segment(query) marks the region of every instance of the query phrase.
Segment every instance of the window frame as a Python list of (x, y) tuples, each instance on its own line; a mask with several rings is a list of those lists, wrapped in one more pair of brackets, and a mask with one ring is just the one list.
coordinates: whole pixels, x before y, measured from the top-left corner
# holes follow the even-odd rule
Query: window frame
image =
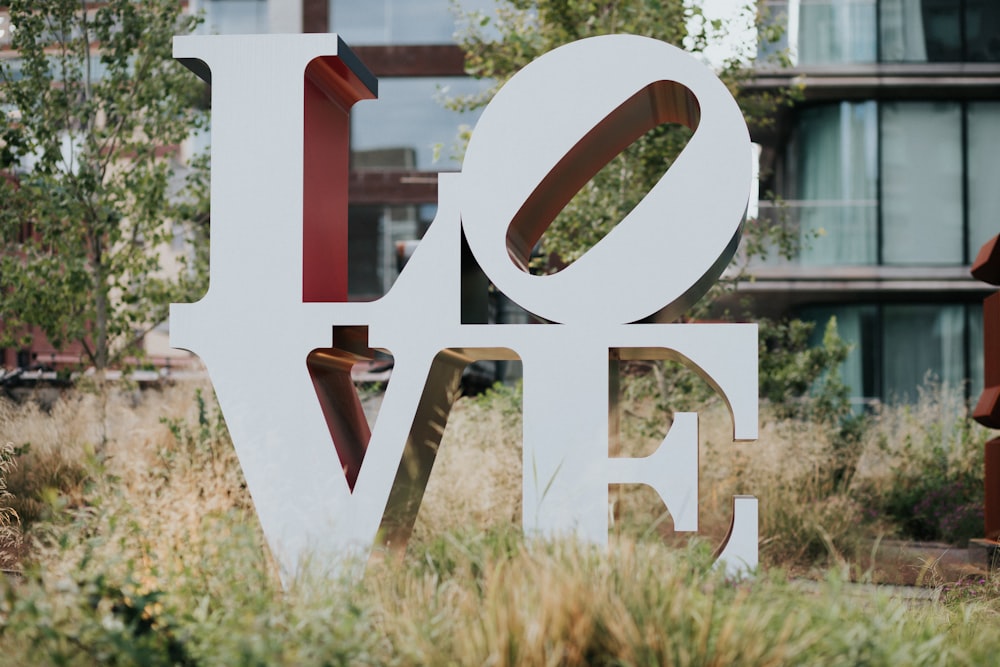
[[(875, 108), (876, 138), (875, 211), (875, 262), (853, 262), (848, 258), (834, 262), (830, 265), (895, 267), (920, 266), (967, 266), (975, 257), (979, 246), (973, 247), (973, 231), (970, 217), (971, 191), (969, 142), (976, 139), (970, 136), (969, 124), (970, 106), (976, 104), (995, 104), (1000, 116), (1000, 100), (959, 100), (921, 99), (909, 100), (870, 99), (826, 102), (800, 107), (799, 111), (826, 106), (837, 106), (847, 103), (853, 107), (874, 102)], [(940, 261), (924, 262), (887, 261), (885, 247), (887, 235), (885, 213), (886, 199), (884, 169), (884, 146), (886, 105), (892, 104), (904, 106), (912, 103), (924, 103), (947, 104), (957, 107), (959, 126), (957, 130), (961, 142), (959, 163), (960, 173), (959, 194), (961, 210), (961, 253), (956, 260), (945, 259)], [(793, 123), (792, 140), (786, 144), (783, 158), (787, 166), (782, 179), (782, 192), (792, 193), (794, 198), (789, 201), (804, 207), (811, 200), (802, 198), (801, 187), (803, 166), (800, 162), (800, 114)], [(803, 262), (801, 254), (794, 263), (804, 266), (825, 266), (825, 262)], [(986, 240), (981, 238), (979, 245)]]

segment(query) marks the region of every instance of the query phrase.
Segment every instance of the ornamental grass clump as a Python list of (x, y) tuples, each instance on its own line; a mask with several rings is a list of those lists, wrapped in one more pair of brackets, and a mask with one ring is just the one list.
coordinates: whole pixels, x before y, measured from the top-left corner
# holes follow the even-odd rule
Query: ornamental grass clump
[(900, 536), (920, 540), (939, 540), (963, 547), (969, 538), (982, 537), (984, 491), (983, 484), (984, 444), (991, 436), (990, 431), (968, 418), (964, 395), (956, 388), (929, 381), (921, 388), (916, 403), (880, 408), (874, 416), (866, 438), (866, 445), (853, 486), (854, 494), (869, 507), (871, 512), (886, 519)]
[(660, 543), (615, 539), (607, 550), (568, 541), (526, 541), (515, 531), (451, 531), (419, 545), (402, 560), (373, 562), (360, 583), (307, 569), (283, 592), (251, 516), (235, 510), (209, 517), (190, 529), (183, 553), (167, 553), (129, 524), (130, 509), (114, 502), (115, 509), (83, 516), (63, 530), (58, 543), (66, 565), (61, 569), (30, 568), (20, 583), (0, 582), (0, 649), (6, 664), (279, 665), (401, 665), (478, 664), (501, 665), (895, 665), (982, 665), (1000, 646), (984, 608), (926, 602), (917, 606), (876, 592), (854, 590), (837, 574), (804, 589), (776, 570), (746, 581), (732, 581), (711, 566), (710, 550), (700, 543), (673, 550)]
[(0, 442), (0, 567), (8, 567), (14, 564), (20, 545), (19, 517), (16, 511), (10, 506), (13, 495), (7, 490), (6, 477), (16, 466), (14, 458), (15, 450), (13, 444), (9, 442)]
[[(149, 665), (267, 664), (322, 665), (478, 664), (879, 665), (988, 664), (1000, 647), (994, 628), (1000, 588), (993, 578), (965, 585), (963, 594), (942, 587), (939, 601), (907, 602), (849, 584), (840, 566), (806, 588), (783, 573), (786, 565), (803, 572), (802, 542), (816, 541), (819, 562), (836, 552), (851, 557), (844, 545), (869, 528), (838, 504), (853, 492), (821, 482), (828, 449), (816, 425), (763, 419), (760, 442), (734, 446), (724, 405), (706, 406), (702, 423), (702, 528), (724, 532), (732, 492), (753, 492), (760, 497), (763, 568), (752, 580), (732, 581), (712, 567), (713, 534), (674, 547), (663, 540), (669, 523), (662, 508), (633, 490), (622, 488), (610, 547), (522, 538), (517, 522), (521, 467), (517, 392), (499, 392), (484, 400), (460, 400), (445, 433), (414, 540), (402, 557), (374, 559), (360, 582), (340, 576), (361, 563), (338, 569), (317, 553), (284, 588), (258, 524), (221, 417), (208, 389), (180, 385), (137, 397), (122, 393), (109, 402), (105, 455), (95, 456), (92, 445), (103, 431), (89, 424), (85, 398), (46, 415), (24, 409), (32, 424), (5, 417), (5, 431), (34, 441), (18, 462), (27, 463), (42, 450), (58, 452), (84, 471), (84, 481), (53, 489), (49, 509), (30, 525), (21, 579), (0, 578), (0, 664)], [(45, 434), (71, 437), (64, 449), (44, 439)], [(47, 422), (69, 417), (72, 425)]]
[(19, 516), (25, 530), (29, 530), (34, 523), (47, 515), (54, 506), (78, 504), (86, 477), (85, 463), (92, 455), (87, 445), (96, 441), (99, 425), (96, 396), (82, 393), (58, 399), (47, 412), (34, 402), (16, 403), (0, 398), (0, 438), (14, 446), (13, 466), (6, 472), (7, 489), (14, 495), (9, 503)]

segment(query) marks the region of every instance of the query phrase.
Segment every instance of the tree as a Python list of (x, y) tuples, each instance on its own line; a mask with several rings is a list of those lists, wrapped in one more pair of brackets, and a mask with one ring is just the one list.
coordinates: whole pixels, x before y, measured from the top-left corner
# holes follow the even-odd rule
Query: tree
[[(182, 164), (178, 148), (192, 132), (206, 123), (205, 113), (198, 111), (199, 83), (171, 57), (172, 36), (190, 31), (198, 22), (174, 0), (88, 2), (84, 0), (19, 0), (9, 3), (12, 57), (0, 61), (0, 104), (7, 117), (0, 138), (0, 202), (0, 344), (24, 344), (33, 329), (41, 330), (55, 347), (80, 341), (91, 364), (100, 372), (139, 350), (143, 335), (166, 317), (169, 302), (188, 299), (203, 288), (205, 272), (192, 260), (171, 275), (163, 260), (171, 242), (191, 243), (195, 232), (194, 213), (205, 201), (203, 166)], [(183, 186), (182, 172), (188, 171), (188, 188)]]

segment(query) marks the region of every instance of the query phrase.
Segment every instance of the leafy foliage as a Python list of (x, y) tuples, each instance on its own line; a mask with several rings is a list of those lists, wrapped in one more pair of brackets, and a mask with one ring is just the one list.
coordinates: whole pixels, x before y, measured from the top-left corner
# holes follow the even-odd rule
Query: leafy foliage
[(774, 407), (779, 417), (808, 419), (833, 427), (843, 427), (845, 438), (848, 431), (857, 431), (860, 426), (853, 421), (862, 415), (852, 412), (849, 400), (849, 390), (840, 377), (839, 368), (850, 352), (851, 346), (838, 336), (836, 318), (830, 318), (826, 324), (819, 345), (811, 343), (816, 324), (799, 320), (775, 321), (765, 319), (760, 321), (759, 357), (760, 395)]
[(958, 600), (915, 608), (883, 594), (858, 594), (836, 573), (805, 590), (779, 572), (763, 573), (753, 582), (730, 582), (710, 566), (710, 552), (702, 545), (674, 552), (650, 543), (621, 542), (606, 551), (567, 542), (528, 542), (511, 534), (452, 534), (402, 562), (388, 561), (372, 566), (364, 583), (353, 584), (330, 577), (303, 579), (284, 595), (262, 561), (247, 556), (261, 546), (226, 522), (214, 522), (194, 534), (190, 550), (203, 560), (200, 568), (163, 569), (151, 577), (150, 565), (168, 561), (126, 557), (135, 553), (84, 556), (61, 578), (43, 570), (33, 571), (17, 587), (0, 580), (0, 644), (8, 661), (35, 664), (429, 665), (434, 664), (559, 665), (676, 664), (805, 665), (894, 665), (987, 664), (999, 646), (991, 622), (994, 613)]
[(922, 396), (916, 407), (905, 408), (913, 418), (924, 422), (920, 432), (897, 435), (899, 442), (890, 442), (891, 433), (882, 438), (878, 444), (883, 450), (890, 451), (902, 462), (892, 470), (889, 486), (874, 493), (871, 502), (879, 511), (899, 525), (903, 534), (920, 540), (937, 540), (963, 545), (970, 538), (982, 536), (984, 503), (984, 464), (983, 451), (985, 431), (969, 419), (941, 417), (925, 419), (926, 406), (928, 399)]
[[(987, 577), (942, 588), (942, 605), (931, 599), (916, 605), (848, 584), (846, 566), (818, 582), (788, 581), (779, 568), (813, 572), (828, 553), (842, 553), (864, 578), (877, 570), (857, 499), (884, 497), (896, 486), (892, 472), (906, 469), (908, 478), (941, 463), (928, 451), (939, 444), (953, 470), (961, 469), (979, 436), (953, 411), (954, 399), (941, 397), (906, 414), (902, 405), (887, 408), (868, 423), (866, 456), (883, 455), (860, 468), (875, 495), (865, 496), (862, 484), (836, 490), (822, 474), (830, 459), (829, 442), (814, 422), (795, 419), (765, 421), (760, 441), (747, 451), (734, 448), (719, 405), (701, 433), (725, 448), (704, 447), (700, 505), (727, 504), (735, 493), (753, 492), (760, 497), (763, 570), (753, 581), (733, 582), (711, 568), (711, 549), (701, 540), (676, 549), (664, 545), (658, 533), (613, 538), (610, 549), (523, 537), (509, 503), (496, 503), (489, 521), (469, 515), (473, 497), (520, 494), (520, 465), (502, 456), (517, 443), (492, 437), (512, 429), (503, 414), (516, 404), (517, 392), (496, 390), (483, 399), (462, 398), (455, 411), (471, 418), (446, 431), (436, 467), (449, 491), (465, 484), (460, 493), (424, 498), (430, 514), (449, 519), (411, 544), (406, 556), (370, 562), (365, 580), (355, 584), (327, 573), (320, 561), (283, 591), (241, 481), (238, 464), (209, 392), (192, 395), (188, 385), (147, 393), (138, 406), (122, 395), (113, 414), (124, 436), (99, 460), (74, 443), (96, 437), (97, 428), (79, 429), (81, 423), (96, 420), (92, 394), (48, 412), (0, 412), (5, 431), (17, 442), (33, 439), (22, 466), (34, 469), (38, 454), (49, 447), (89, 468), (90, 478), (77, 502), (65, 503), (31, 527), (23, 577), (14, 582), (0, 575), (0, 652), (2, 664), (293, 664), (298, 665), (501, 664), (682, 664), (801, 665), (990, 664), (1000, 646), (994, 630), (1000, 579)], [(486, 465), (437, 468), (462, 449), (476, 449), (502, 463), (496, 468)], [(714, 510), (706, 518), (729, 523), (730, 515)], [(497, 483), (502, 468), (517, 481)], [(907, 568), (893, 559), (891, 575)]]
[(862, 412), (853, 410), (849, 401), (849, 389), (841, 380), (839, 369), (850, 351), (850, 346), (839, 337), (835, 317), (827, 322), (820, 345), (810, 345), (809, 339), (816, 324), (797, 320), (780, 322), (762, 321), (759, 354), (760, 393), (774, 408), (778, 417), (810, 420), (824, 427), (829, 433), (832, 456), (827, 471), (833, 489), (849, 483), (857, 467), (868, 417)]
[[(851, 411), (847, 386), (840, 379), (838, 367), (845, 359), (851, 347), (837, 335), (835, 318), (828, 322), (820, 345), (810, 344), (815, 324), (798, 320), (776, 321), (763, 319), (758, 322), (759, 395), (770, 407), (776, 418), (811, 420), (829, 430), (845, 451), (845, 460), (856, 458), (856, 450), (863, 428), (864, 416)], [(641, 419), (642, 432), (651, 433), (663, 428), (663, 415), (671, 418), (674, 412), (697, 410), (717, 398), (713, 389), (690, 369), (679, 363), (643, 362), (621, 363), (625, 400), (632, 402), (652, 401), (656, 408), (652, 415)]]
[(171, 58), (171, 37), (190, 31), (197, 21), (172, 0), (89, 2), (73, 0), (17, 1), (9, 3), (15, 57), (0, 62), (0, 105), (7, 116), (0, 138), (0, 194), (5, 202), (0, 212), (0, 310), (3, 314), (2, 342), (23, 344), (32, 327), (38, 327), (57, 348), (75, 340), (82, 343), (92, 365), (101, 370), (137, 350), (143, 334), (165, 318), (169, 302), (188, 299), (201, 291), (205, 276), (197, 262), (190, 262), (176, 279), (165, 272), (163, 254), (176, 235), (190, 243), (200, 231), (191, 221), (204, 200), (204, 165), (194, 167), (188, 192), (179, 194), (181, 167), (178, 146), (207, 120), (195, 107), (200, 90), (193, 77)]

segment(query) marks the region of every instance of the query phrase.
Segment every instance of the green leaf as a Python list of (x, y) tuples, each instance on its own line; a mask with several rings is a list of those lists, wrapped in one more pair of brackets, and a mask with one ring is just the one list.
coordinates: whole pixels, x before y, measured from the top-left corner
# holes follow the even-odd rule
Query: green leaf
[[(17, 26), (11, 42), (19, 57), (0, 62), (0, 104), (15, 122), (3, 131), (0, 164), (12, 177), (0, 182), (3, 205), (0, 215), (0, 312), (4, 313), (0, 340), (11, 344), (35, 326), (56, 346), (78, 340), (89, 350), (90, 363), (100, 369), (136, 352), (142, 333), (162, 321), (169, 301), (182, 294), (196, 297), (204, 288), (206, 272), (197, 265), (189, 275), (165, 278), (164, 258), (169, 255), (173, 228), (194, 230), (207, 216), (207, 163), (181, 164), (176, 155), (165, 155), (165, 150), (180, 145), (193, 129), (205, 126), (205, 114), (193, 103), (201, 97), (201, 83), (171, 58), (172, 36), (191, 31), (197, 19), (182, 13), (182, 3), (167, 0), (90, 2), (51, 0), (44, 3), (19, 1), (9, 3), (10, 22)], [(181, 252), (197, 263), (208, 261), (205, 253), (192, 249)], [(192, 231), (181, 237), (192, 244), (205, 236)], [(183, 179), (186, 187), (176, 194), (167, 185)]]

